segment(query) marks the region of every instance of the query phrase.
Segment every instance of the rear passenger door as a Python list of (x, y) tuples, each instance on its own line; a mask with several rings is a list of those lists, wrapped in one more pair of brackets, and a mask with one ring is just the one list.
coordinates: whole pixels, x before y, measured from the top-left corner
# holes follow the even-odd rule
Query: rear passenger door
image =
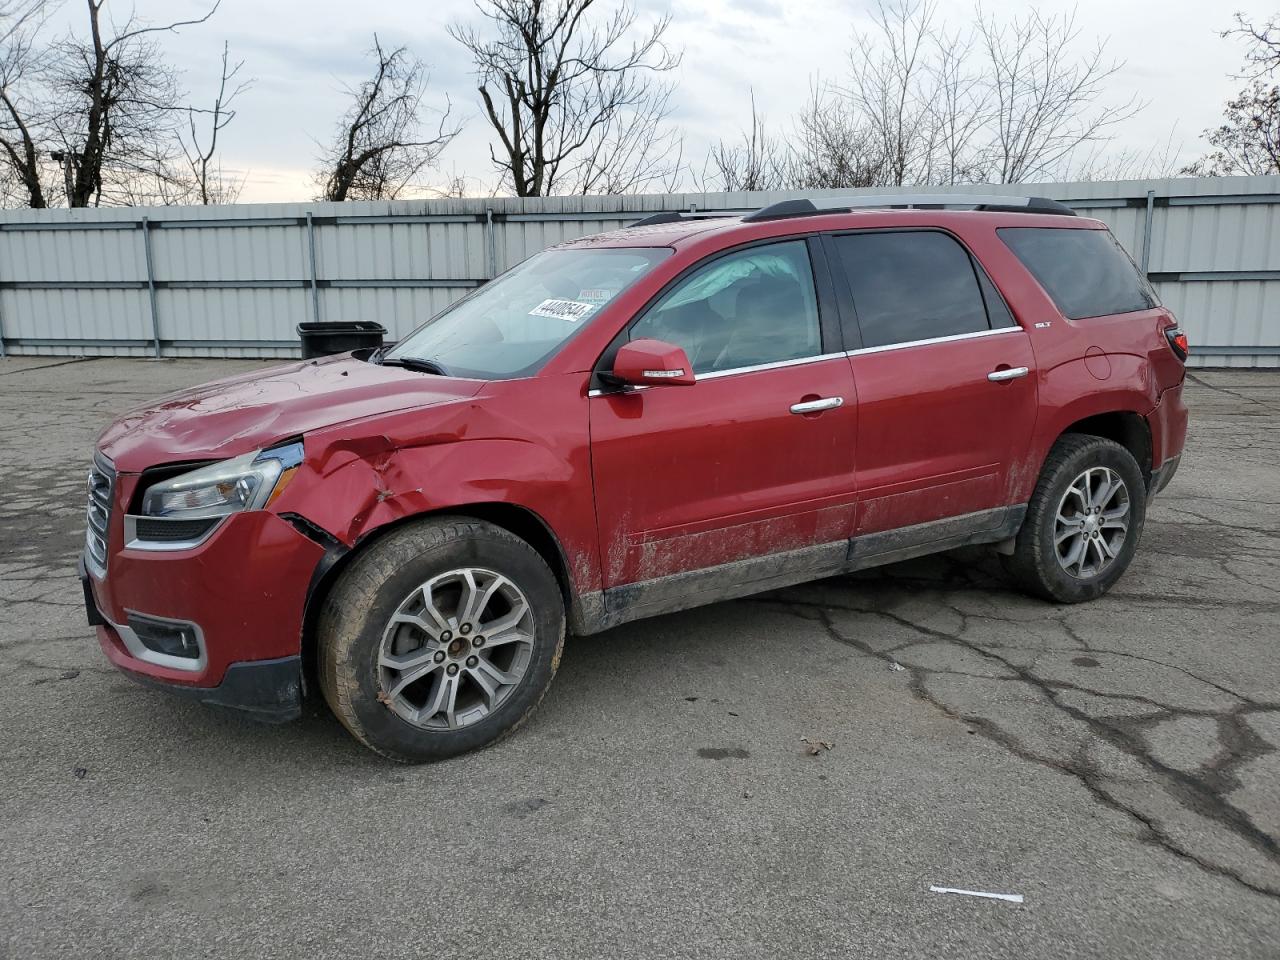
[(1036, 414), (1036, 381), (1031, 344), (984, 271), (955, 237), (938, 229), (841, 233), (827, 238), (837, 284), (843, 283), (842, 314), (859, 406), (857, 452), (858, 536), (971, 514), (975, 530), (997, 525), (1003, 517), (989, 512), (1008, 503), (1014, 453), (1028, 442)]

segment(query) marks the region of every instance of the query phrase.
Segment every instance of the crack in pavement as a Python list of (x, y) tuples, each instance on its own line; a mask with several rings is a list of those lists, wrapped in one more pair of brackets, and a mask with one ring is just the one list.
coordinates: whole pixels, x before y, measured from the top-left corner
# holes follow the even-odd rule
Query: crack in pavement
[(1263, 401), (1207, 381), (1200, 377), (1195, 375), (1188, 371), (1185, 376), (1187, 380), (1203, 388), (1214, 391), (1241, 401), (1266, 407), (1273, 406)]
[(38, 365), (15, 370), (0, 372), (0, 376), (14, 376), (27, 373), (45, 371), (55, 368), (75, 364), (90, 362), (101, 359), (100, 357), (77, 357), (60, 362)]
[[(960, 618), (960, 630), (947, 631), (923, 625), (881, 606), (840, 608), (859, 615), (881, 617), (933, 641), (954, 644), (995, 663), (1013, 675), (1005, 677), (967, 674), (983, 681), (1019, 681), (1037, 690), (1049, 705), (1079, 723), (1092, 734), (1132, 758), (1156, 778), (1164, 792), (1184, 808), (1223, 827), (1272, 862), (1280, 866), (1280, 844), (1255, 824), (1250, 816), (1225, 798), (1224, 793), (1238, 785), (1233, 772), (1246, 763), (1276, 749), (1242, 721), (1253, 713), (1280, 712), (1280, 703), (1258, 702), (1212, 684), (1241, 702), (1227, 712), (1170, 706), (1145, 696), (1098, 691), (1080, 685), (1048, 679), (962, 636), (969, 615), (944, 601), (942, 605)], [(958, 711), (927, 689), (927, 680), (934, 675), (967, 675), (962, 672), (901, 664), (892, 654), (841, 632), (832, 620), (831, 605), (776, 596), (755, 601), (773, 604), (807, 621), (819, 623), (830, 638), (876, 659), (908, 670), (910, 691), (916, 697), (1019, 758), (1073, 777), (1100, 803), (1142, 825), (1145, 840), (1205, 871), (1223, 877), (1259, 895), (1280, 901), (1280, 887), (1253, 881), (1237, 869), (1194, 852), (1171, 835), (1158, 818), (1126, 802), (1106, 785), (1107, 775), (1084, 755), (1070, 763), (1036, 752), (987, 716)], [(1218, 725), (1221, 748), (1211, 765), (1199, 775), (1187, 774), (1151, 756), (1140, 732), (1170, 719), (1183, 716), (1213, 719)], [(1109, 700), (1137, 702), (1154, 707), (1159, 712), (1139, 718), (1096, 717), (1062, 700), (1062, 691), (1078, 691)]]

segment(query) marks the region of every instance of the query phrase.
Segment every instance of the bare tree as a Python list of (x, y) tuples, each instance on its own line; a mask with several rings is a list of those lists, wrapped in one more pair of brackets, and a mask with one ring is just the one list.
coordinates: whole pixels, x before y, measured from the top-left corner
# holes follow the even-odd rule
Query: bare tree
[(1224, 124), (1205, 132), (1205, 137), (1213, 149), (1209, 154), (1184, 169), (1184, 173), (1195, 176), (1260, 175), (1280, 173), (1280, 88), (1255, 80), (1228, 103), (1224, 112)]
[(683, 138), (677, 129), (664, 126), (669, 115), (671, 88), (655, 88), (654, 94), (626, 113), (618, 112), (601, 125), (590, 146), (582, 151), (582, 160), (576, 171), (574, 189), (580, 194), (631, 194), (645, 192), (675, 192), (683, 172)]
[(1238, 37), (1246, 40), (1245, 69), (1239, 76), (1250, 81), (1226, 106), (1222, 125), (1204, 132), (1204, 136), (1213, 149), (1209, 154), (1184, 169), (1183, 173), (1199, 176), (1280, 174), (1280, 87), (1268, 82), (1280, 69), (1280, 20), (1273, 18), (1259, 25), (1237, 13), (1235, 27), (1224, 32), (1223, 37)]
[(972, 63), (973, 35), (960, 32), (950, 33), (944, 25), (931, 37), (932, 57), (928, 67), (932, 83), (932, 92), (926, 108), (933, 131), (926, 139), (933, 145), (937, 155), (932, 165), (936, 182), (946, 185), (972, 181), (982, 175), (974, 151), (992, 117), (992, 85)]
[(769, 134), (766, 121), (757, 108), (752, 90), (750, 128), (741, 132), (740, 142), (730, 143), (721, 140), (711, 148), (703, 173), (704, 189), (717, 189), (727, 191), (754, 191), (784, 189), (792, 186), (789, 168), (789, 155), (781, 142)]
[(72, 32), (51, 43), (37, 42), (43, 4), (32, 1), (5, 4), (0, 0), (0, 163), (7, 168), (10, 182), (21, 184), (30, 206), (45, 206), (64, 191), (68, 206), (183, 201), (191, 196), (190, 177), (185, 177), (178, 137), (182, 95), (178, 72), (164, 61), (157, 36), (207, 21), (217, 9), (219, 0), (213, 0), (202, 17), (161, 24), (147, 23), (131, 15), (119, 25), (105, 13), (106, 0), (85, 0), (85, 30)]
[(500, 144), (489, 147), (492, 163), (517, 196), (540, 196), (557, 192), (575, 193), (610, 185), (636, 186), (656, 171), (670, 171), (669, 142), (657, 132), (666, 118), (671, 88), (661, 76), (677, 67), (681, 57), (663, 43), (671, 17), (661, 16), (648, 31), (638, 30), (635, 9), (624, 5), (596, 24), (587, 17), (596, 0), (477, 0), (477, 8), (488, 25), (484, 32), (457, 22), (448, 32), (472, 54), (484, 113)]
[[(153, 179), (166, 185), (180, 177), (180, 151), (176, 138), (183, 95), (176, 70), (164, 60), (155, 35), (207, 22), (222, 1), (215, 0), (202, 17), (154, 25), (131, 16), (119, 27), (103, 20), (104, 0), (87, 0), (88, 38), (69, 36), (50, 47), (47, 78), (53, 100), (49, 125), (69, 174), (68, 206), (76, 207), (137, 202), (139, 185)], [(164, 189), (156, 194), (163, 201)]]
[(1280, 16), (1270, 18), (1260, 23), (1251, 20), (1241, 13), (1236, 13), (1234, 17), (1235, 26), (1221, 33), (1224, 38), (1234, 37), (1244, 39), (1249, 46), (1245, 56), (1246, 68), (1240, 78), (1249, 79), (1273, 75), (1280, 67)]
[(810, 97), (801, 113), (795, 119), (796, 128), (786, 166), (788, 187), (836, 189), (874, 186), (884, 179), (885, 159), (880, 138), (862, 119), (847, 100), (816, 80), (811, 86)]
[(1173, 178), (1180, 175), (1183, 164), (1181, 157), (1183, 143), (1176, 139), (1177, 132), (1175, 127), (1163, 142), (1156, 142), (1146, 148), (1127, 146), (1116, 150), (1110, 143), (1101, 143), (1073, 161), (1070, 176), (1072, 180), (1085, 181), (1145, 180)]
[(868, 28), (856, 34), (845, 81), (826, 85), (815, 83), (808, 103), (795, 118), (796, 130), (784, 149), (774, 146), (755, 120), (742, 145), (712, 147), (709, 164), (730, 174), (723, 182), (757, 182), (790, 187), (836, 187), (950, 184), (988, 180), (1018, 182), (1100, 168), (1100, 151), (1111, 143), (1116, 128), (1142, 107), (1135, 99), (1115, 106), (1105, 102), (1105, 87), (1120, 65), (1106, 60), (1104, 43), (1081, 56), (1074, 51), (1081, 34), (1071, 17), (1047, 17), (1034, 13), (1003, 23), (976, 11), (977, 29), (951, 30), (938, 16), (937, 0), (877, 0)]
[(885, 166), (879, 138), (851, 107), (848, 100), (834, 93), (830, 87), (814, 80), (806, 106), (794, 118), (794, 132), (789, 136), (775, 136), (757, 107), (752, 91), (750, 124), (735, 142), (718, 141), (709, 151), (701, 174), (702, 190), (749, 190), (858, 188), (881, 182)]
[(6, 43), (12, 35), (44, 17), (48, 7), (48, 0), (4, 0), (0, 5), (0, 44)]
[(449, 125), (450, 106), (447, 101), (432, 134), (423, 134), (424, 99), (429, 79), (425, 63), (411, 56), (405, 47), (387, 50), (375, 35), (370, 54), (376, 61), (374, 76), (349, 92), (353, 102), (339, 123), (337, 132), (316, 178), (322, 189), (320, 199), (331, 201), (393, 199), (417, 182), (421, 173), (436, 164), (439, 156), (458, 132), (458, 127)]
[(425, 193), (430, 196), (440, 198), (497, 197), (500, 191), (499, 185), (478, 176), (471, 175), (461, 171), (455, 162), (448, 171), (440, 171), (438, 176), (426, 188)]
[(1144, 106), (1136, 97), (1114, 106), (1101, 102), (1108, 82), (1123, 65), (1106, 59), (1103, 41), (1079, 59), (1069, 56), (1080, 36), (1073, 13), (1056, 18), (1034, 11), (1003, 26), (992, 17), (979, 15), (978, 28), (989, 74), (993, 112), (991, 138), (986, 160), (987, 177), (1007, 184), (1062, 174), (1074, 155), (1110, 138), (1114, 128), (1134, 116)]
[(873, 30), (855, 34), (853, 48), (849, 57), (850, 73), (847, 85), (842, 91), (853, 110), (878, 142), (878, 151), (884, 161), (881, 178), (887, 186), (930, 181), (932, 171), (936, 126), (931, 108), (933, 77), (928, 63), (936, 16), (936, 0), (878, 0), (873, 16)]
[[(186, 134), (179, 134), (179, 141), (193, 180), (194, 191), (201, 205), (235, 202), (242, 184), (228, 179), (223, 173), (220, 162), (216, 160), (220, 134), (236, 117), (234, 102), (252, 84), (251, 80), (237, 81), (245, 61), (230, 64), (229, 44), (224, 42), (219, 87), (211, 109), (203, 110), (188, 106), (187, 111), (188, 128)], [(207, 123), (207, 133), (201, 133)], [(202, 143), (202, 136), (208, 137)]]
[(33, 76), (36, 72), (35, 37), (45, 11), (44, 2), (7, 3), (0, 7), (0, 176), (3, 180), (6, 205), (16, 200), (34, 208), (47, 207), (44, 183), (45, 171), (41, 156), (45, 146), (37, 119), (37, 106), (29, 88), (36, 82)]

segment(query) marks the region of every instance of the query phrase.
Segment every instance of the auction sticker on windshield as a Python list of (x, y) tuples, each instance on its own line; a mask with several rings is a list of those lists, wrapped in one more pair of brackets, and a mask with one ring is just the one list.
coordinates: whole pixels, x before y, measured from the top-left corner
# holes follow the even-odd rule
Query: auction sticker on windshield
[(529, 315), (553, 318), (575, 323), (585, 318), (597, 308), (595, 304), (563, 299), (547, 299), (529, 311)]

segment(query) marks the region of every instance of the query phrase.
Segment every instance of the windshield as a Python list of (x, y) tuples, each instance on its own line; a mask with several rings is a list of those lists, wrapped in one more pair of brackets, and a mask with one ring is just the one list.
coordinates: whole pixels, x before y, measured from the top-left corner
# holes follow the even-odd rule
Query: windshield
[(673, 251), (666, 248), (567, 249), (547, 250), (527, 260), (428, 321), (387, 353), (386, 360), (426, 360), (435, 362), (450, 375), (490, 380), (530, 375), (602, 307)]

